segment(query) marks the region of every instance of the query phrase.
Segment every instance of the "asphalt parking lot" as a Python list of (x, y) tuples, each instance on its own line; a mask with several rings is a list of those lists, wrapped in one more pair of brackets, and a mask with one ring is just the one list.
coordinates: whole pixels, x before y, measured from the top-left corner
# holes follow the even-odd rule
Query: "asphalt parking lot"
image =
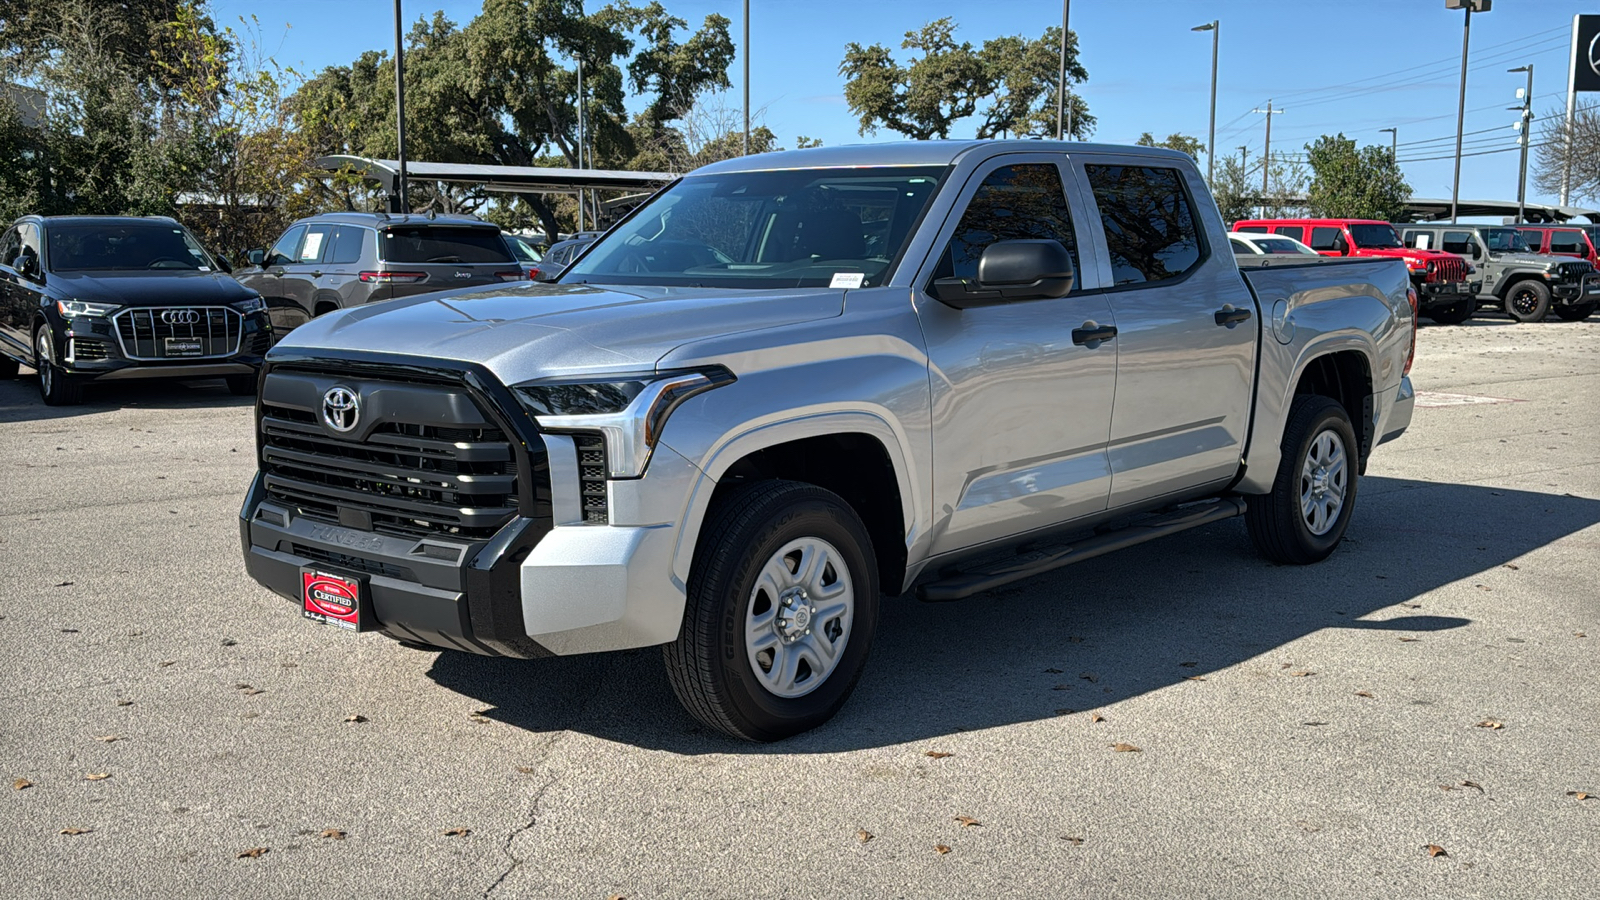
[(873, 657), (851, 704), (827, 727), (773, 746), (736, 744), (698, 729), (670, 695), (658, 650), (527, 662), (425, 651), (315, 625), (243, 575), (235, 516), (253, 467), (250, 406), (216, 382), (93, 388), (83, 408), (42, 407), (30, 375), (0, 384), (0, 870), (4, 896), (675, 897), (1594, 897), (1600, 840), (1600, 321), (1522, 325), (1490, 319), (1422, 330), (1413, 378), (1422, 394), (1411, 432), (1373, 457), (1344, 547), (1329, 562), (1305, 569), (1257, 560), (1237, 519), (950, 605), (888, 600)]

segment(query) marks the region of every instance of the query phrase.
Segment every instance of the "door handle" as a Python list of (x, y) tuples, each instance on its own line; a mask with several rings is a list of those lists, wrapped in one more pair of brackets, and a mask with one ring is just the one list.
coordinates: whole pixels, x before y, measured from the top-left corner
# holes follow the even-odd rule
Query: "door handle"
[(1229, 304), (1225, 304), (1223, 308), (1214, 312), (1214, 321), (1219, 326), (1225, 326), (1230, 328), (1239, 323), (1248, 320), (1251, 316), (1251, 311), (1247, 309), (1236, 308)]
[(1113, 325), (1096, 325), (1089, 321), (1084, 327), (1072, 329), (1072, 342), (1077, 345), (1086, 345), (1095, 344), (1112, 339), (1117, 335), (1117, 328)]
[(309, 274), (314, 278), (319, 278), (324, 274), (320, 271), (314, 271)]

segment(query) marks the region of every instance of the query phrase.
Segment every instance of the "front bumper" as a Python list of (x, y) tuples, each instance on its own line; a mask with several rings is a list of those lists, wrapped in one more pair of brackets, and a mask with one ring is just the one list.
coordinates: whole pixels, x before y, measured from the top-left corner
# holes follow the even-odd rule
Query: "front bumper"
[(265, 353), (271, 345), (271, 324), (264, 311), (242, 316), (238, 351), (228, 355), (193, 358), (130, 359), (111, 319), (97, 316), (63, 317), (53, 313), (48, 316), (58, 364), (66, 374), (85, 380), (112, 380), (166, 378), (206, 378), (255, 373), (263, 365)]
[(1600, 302), (1600, 274), (1594, 274), (1577, 281), (1556, 283), (1551, 285), (1552, 294), (1559, 300), (1569, 303), (1581, 303)]
[(1414, 281), (1422, 308), (1426, 309), (1441, 306), (1451, 306), (1464, 299), (1475, 298), (1482, 288), (1482, 281), (1436, 282)]

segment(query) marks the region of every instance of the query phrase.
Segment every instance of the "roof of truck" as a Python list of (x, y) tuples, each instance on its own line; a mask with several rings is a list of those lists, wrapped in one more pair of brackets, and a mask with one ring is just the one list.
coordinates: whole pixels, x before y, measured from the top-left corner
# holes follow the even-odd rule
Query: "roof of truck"
[(1162, 148), (1045, 140), (930, 140), (835, 146), (758, 154), (714, 163), (695, 170), (692, 175), (748, 171), (768, 171), (790, 169), (895, 166), (949, 166), (971, 151), (980, 150), (986, 153), (1005, 152), (1107, 153), (1134, 154), (1193, 162), (1192, 158), (1181, 152)]

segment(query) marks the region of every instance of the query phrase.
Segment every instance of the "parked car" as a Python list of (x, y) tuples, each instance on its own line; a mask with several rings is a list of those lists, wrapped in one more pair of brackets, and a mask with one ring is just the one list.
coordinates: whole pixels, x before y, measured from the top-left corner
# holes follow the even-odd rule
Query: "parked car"
[(226, 262), (208, 252), (183, 225), (168, 217), (24, 216), (0, 235), (0, 377), (15, 377), (21, 364), (37, 369), (42, 399), (51, 406), (81, 403), (84, 385), (93, 381), (156, 378), (223, 378), (233, 394), (253, 395), (262, 358), (271, 343), (271, 329), (260, 297), (224, 273)]
[(1456, 255), (1436, 250), (1424, 250), (1405, 248), (1392, 224), (1374, 220), (1339, 219), (1263, 219), (1237, 222), (1233, 230), (1237, 232), (1279, 234), (1302, 241), (1320, 254), (1333, 257), (1366, 258), (1397, 258), (1405, 261), (1418, 294), (1423, 314), (1442, 324), (1458, 324), (1471, 318), (1476, 309), (1481, 283), (1473, 277), (1473, 268)]
[(552, 245), (544, 255), (541, 265), (540, 281), (552, 281), (586, 248), (601, 236), (605, 232), (593, 231), (576, 233)]
[(1592, 262), (1533, 252), (1515, 227), (1485, 225), (1408, 224), (1401, 227), (1406, 248), (1439, 249), (1461, 256), (1475, 265), (1484, 278), (1480, 301), (1490, 302), (1521, 322), (1541, 321), (1552, 308), (1562, 320), (1579, 321), (1589, 317), (1600, 300), (1600, 279)]
[(536, 279), (540, 273), (540, 264), (543, 258), (543, 253), (528, 239), (522, 236), (511, 234), (502, 234), (503, 240), (522, 271), (524, 279), (531, 280)]
[(1600, 251), (1596, 251), (1600, 243), (1600, 226), (1559, 225), (1545, 224), (1520, 224), (1515, 226), (1533, 252), (1576, 257), (1586, 260), (1600, 267)]
[(283, 332), (333, 310), (399, 297), (448, 289), (525, 280), (525, 276), (495, 225), (472, 217), (370, 213), (328, 213), (297, 220), (270, 249), (252, 249), (246, 255), (249, 266), (234, 273), (239, 281), (265, 298), (277, 327)]
[(739, 158), (701, 168), (655, 195), (566, 269), (559, 282), (460, 290), (323, 316), (292, 333), (270, 354), (258, 411), (259, 472), (241, 506), (241, 536), (247, 572), (315, 621), (468, 652), (529, 658), (663, 645), (671, 686), (695, 718), (734, 737), (771, 741), (822, 724), (842, 706), (865, 667), (883, 593), (951, 601), (1139, 542), (1241, 515), (1260, 553), (1281, 563), (1313, 563), (1333, 553), (1351, 520), (1366, 459), (1410, 424), (1416, 300), (1402, 259), (1379, 258), (1240, 271), (1203, 178), (1190, 156), (1168, 150), (1038, 141), (939, 141), (813, 149)]
[[(1260, 233), (1230, 232), (1228, 236), (1232, 250), (1237, 257), (1282, 257), (1281, 261), (1299, 263), (1323, 259), (1317, 252), (1299, 241), (1284, 235), (1268, 235)], [(1301, 260), (1297, 257), (1309, 257)]]

